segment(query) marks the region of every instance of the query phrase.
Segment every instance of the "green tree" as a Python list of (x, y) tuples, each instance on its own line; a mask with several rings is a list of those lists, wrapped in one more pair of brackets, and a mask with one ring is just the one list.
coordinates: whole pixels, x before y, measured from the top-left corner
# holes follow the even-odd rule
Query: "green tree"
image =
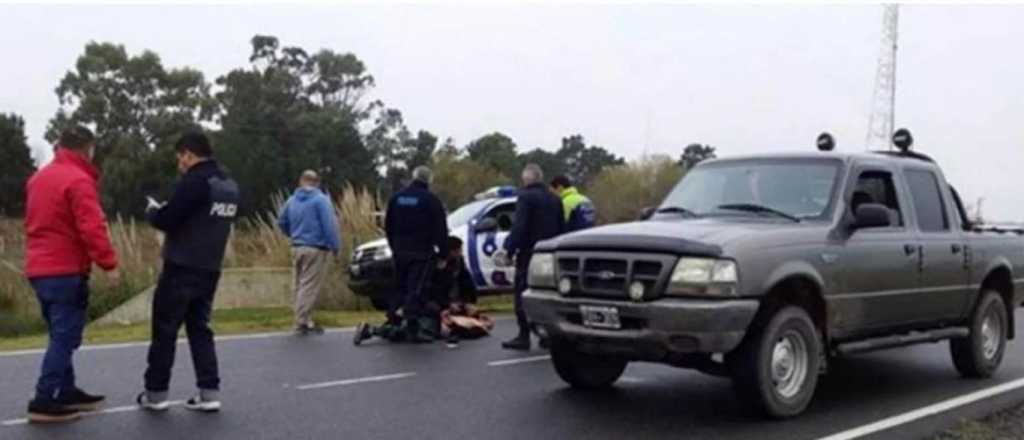
[(374, 152), (366, 147), (372, 135), (365, 140), (358, 129), (359, 124), (371, 117), (373, 111), (384, 106), (375, 103), (364, 104), (361, 99), (374, 83), (361, 61), (352, 54), (340, 54), (324, 49), (311, 56), (300, 47), (282, 47), (276, 37), (256, 35), (251, 41), (252, 51), (247, 68), (237, 68), (216, 80), (223, 89), (215, 96), (222, 112), (218, 121), (222, 128), (217, 137), (219, 154), (240, 184), (244, 191), (243, 215), (272, 209), (272, 195), (284, 189), (290, 189), (303, 169), (317, 169), (323, 174), (325, 186), (338, 192), (347, 180), (358, 186), (375, 185), (379, 176)]
[(441, 151), (434, 155), (432, 162), (432, 168), (434, 172), (434, 182), (432, 188), (445, 205), (447, 209), (451, 211), (472, 200), (474, 195), (488, 188), (499, 185), (506, 185), (511, 183), (510, 179), (503, 175), (493, 168), (475, 161), (467, 157), (459, 157), (449, 152)]
[[(533, 163), (539, 165), (544, 173), (546, 179), (549, 180), (555, 176), (566, 173), (566, 167), (564, 161), (555, 153), (538, 148), (536, 148), (520, 155), (518, 162), (524, 165), (529, 163)], [(519, 178), (518, 174), (512, 174), (510, 178)]]
[(691, 169), (699, 163), (708, 159), (714, 159), (716, 156), (715, 147), (708, 145), (704, 145), (697, 143), (692, 143), (685, 147), (679, 161), (679, 164), (686, 169)]
[(596, 177), (589, 187), (588, 195), (593, 201), (598, 213), (598, 218), (601, 223), (611, 223), (636, 220), (643, 208), (658, 206), (685, 174), (685, 169), (668, 156), (652, 156), (636, 162), (606, 168)]
[(490, 167), (507, 176), (518, 176), (522, 165), (518, 159), (516, 143), (509, 137), (499, 132), (495, 132), (484, 136), (468, 144), (465, 149), (470, 159)]
[(558, 161), (563, 167), (562, 173), (566, 174), (576, 185), (585, 186), (606, 167), (625, 164), (624, 159), (618, 157), (599, 146), (587, 146), (582, 135), (576, 134), (562, 139), (562, 145), (556, 154)]
[(72, 124), (80, 124), (94, 127), (97, 135), (97, 162), (102, 169), (103, 201), (108, 211), (140, 216), (145, 206), (143, 196), (147, 194), (166, 194), (174, 177), (173, 142), (184, 131), (212, 118), (216, 107), (208, 94), (210, 86), (199, 71), (189, 68), (165, 69), (158, 55), (148, 50), (138, 55), (129, 55), (121, 44), (89, 42), (77, 60), (74, 69), (66, 73), (55, 91), (61, 106), (50, 122), (46, 135), (49, 141), (54, 142), (62, 129)]
[(27, 180), (36, 169), (35, 164), (31, 156), (31, 148), (28, 146), (24, 128), (24, 121), (20, 116), (13, 114), (0, 114), (0, 216), (21, 216), (24, 211), (25, 194), (24, 189)]

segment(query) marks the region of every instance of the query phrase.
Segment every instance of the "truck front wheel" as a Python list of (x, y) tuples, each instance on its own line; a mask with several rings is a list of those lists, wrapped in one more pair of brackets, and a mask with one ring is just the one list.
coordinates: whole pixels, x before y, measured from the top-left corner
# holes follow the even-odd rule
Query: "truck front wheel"
[(950, 351), (955, 366), (962, 376), (970, 378), (986, 378), (991, 376), (1001, 363), (1005, 350), (1007, 337), (1008, 321), (1006, 307), (1000, 295), (993, 291), (984, 291), (971, 317), (969, 333), (967, 337), (950, 340)]
[(585, 389), (594, 389), (607, 388), (619, 379), (627, 365), (627, 361), (610, 357), (581, 353), (569, 344), (559, 341), (552, 341), (550, 350), (552, 362), (559, 377), (574, 388)]
[(755, 323), (744, 342), (728, 358), (732, 370), (734, 386), (741, 404), (771, 417), (782, 418), (794, 416), (803, 412), (812, 399), (817, 383), (822, 350), (815, 326), (805, 310), (794, 306), (785, 306), (776, 311), (764, 324)]

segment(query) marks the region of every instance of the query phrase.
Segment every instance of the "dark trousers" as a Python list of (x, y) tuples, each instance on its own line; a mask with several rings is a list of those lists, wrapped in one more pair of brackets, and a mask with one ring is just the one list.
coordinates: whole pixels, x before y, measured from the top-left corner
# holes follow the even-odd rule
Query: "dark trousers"
[(148, 355), (148, 367), (145, 373), (145, 390), (159, 392), (168, 391), (176, 350), (178, 333), (183, 323), (186, 330), (198, 388), (208, 390), (219, 390), (220, 383), (213, 331), (209, 325), (214, 296), (221, 273), (196, 269), (165, 263), (154, 294), (152, 313), (152, 340)]
[(529, 263), (532, 253), (530, 252), (520, 252), (516, 257), (514, 285), (515, 292), (514, 299), (514, 307), (520, 336), (529, 337), (529, 326), (526, 314), (522, 304), (522, 296), (528, 286), (527, 280), (528, 280)]
[(426, 301), (426, 295), (430, 287), (431, 268), (432, 260), (421, 256), (410, 256), (396, 255), (394, 260), (397, 280), (397, 289), (398, 295), (393, 296), (388, 314), (388, 321), (393, 324), (401, 322), (397, 315), (397, 309), (402, 308), (403, 313), (402, 317), (406, 322), (407, 328), (417, 330), (418, 320)]
[(81, 345), (89, 296), (87, 276), (60, 276), (54, 277), (33, 278), (30, 282), (37, 295), (43, 317), (48, 327), (49, 341), (42, 363), (40, 375), (36, 388), (37, 398), (45, 400), (54, 399), (75, 389), (75, 376), (72, 359), (74, 351)]

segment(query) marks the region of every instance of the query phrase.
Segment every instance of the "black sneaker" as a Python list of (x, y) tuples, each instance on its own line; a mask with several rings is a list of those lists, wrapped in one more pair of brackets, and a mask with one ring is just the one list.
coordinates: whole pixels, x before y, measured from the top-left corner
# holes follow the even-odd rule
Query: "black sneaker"
[(80, 411), (92, 411), (98, 408), (105, 399), (105, 396), (99, 395), (91, 395), (76, 387), (74, 390), (66, 395), (62, 395), (58, 397), (57, 402), (68, 408)]
[(364, 322), (357, 325), (354, 332), (353, 337), (353, 345), (358, 346), (365, 340), (372, 338), (372, 329), (370, 324)]
[(137, 395), (136, 402), (142, 409), (153, 412), (163, 412), (170, 409), (171, 403), (167, 400), (155, 401), (150, 398), (150, 393), (145, 391), (144, 391)]
[(28, 403), (27, 418), (30, 423), (62, 423), (76, 420), (80, 418), (80, 412), (61, 404), (55, 400), (36, 398)]
[(185, 402), (184, 407), (189, 410), (201, 412), (218, 412), (221, 408), (221, 402), (218, 400), (205, 400), (200, 396), (198, 395)]
[(502, 348), (510, 350), (525, 351), (529, 351), (531, 347), (531, 341), (529, 337), (519, 336), (515, 338), (502, 343)]
[(322, 335), (325, 333), (325, 329), (322, 327), (318, 325), (314, 325), (306, 328), (309, 334), (318, 335)]
[(297, 336), (307, 336), (309, 333), (309, 328), (303, 325), (304, 326), (299, 326), (294, 329), (294, 334)]

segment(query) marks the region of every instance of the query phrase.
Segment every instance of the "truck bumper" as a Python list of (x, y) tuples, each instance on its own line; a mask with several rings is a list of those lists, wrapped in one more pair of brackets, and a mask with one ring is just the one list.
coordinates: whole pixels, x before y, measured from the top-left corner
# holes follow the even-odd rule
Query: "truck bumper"
[[(616, 355), (634, 360), (669, 362), (677, 355), (700, 353), (723, 353), (731, 351), (739, 345), (758, 309), (759, 302), (753, 299), (709, 300), (666, 298), (648, 302), (613, 301), (589, 298), (563, 297), (554, 291), (531, 289), (524, 293), (523, 304), (530, 321), (536, 330), (558, 341), (571, 343), (579, 350), (596, 354)], [(601, 329), (583, 326), (580, 305), (616, 307), (622, 325), (621, 329)]]

